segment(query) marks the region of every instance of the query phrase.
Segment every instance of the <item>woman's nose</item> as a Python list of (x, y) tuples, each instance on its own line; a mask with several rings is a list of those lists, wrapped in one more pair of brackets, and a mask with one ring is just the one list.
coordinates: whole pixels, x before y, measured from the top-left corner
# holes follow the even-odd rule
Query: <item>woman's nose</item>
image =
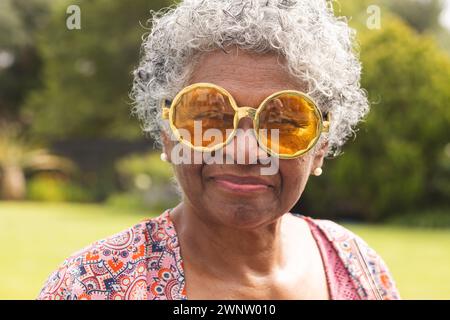
[(264, 161), (268, 157), (267, 153), (262, 150), (259, 146), (253, 127), (253, 120), (248, 117), (244, 117), (239, 121), (237, 130), (232, 142), (229, 144), (231, 145), (226, 148), (227, 156), (232, 156), (234, 160), (234, 163), (241, 164), (253, 164), (264, 163), (263, 159)]

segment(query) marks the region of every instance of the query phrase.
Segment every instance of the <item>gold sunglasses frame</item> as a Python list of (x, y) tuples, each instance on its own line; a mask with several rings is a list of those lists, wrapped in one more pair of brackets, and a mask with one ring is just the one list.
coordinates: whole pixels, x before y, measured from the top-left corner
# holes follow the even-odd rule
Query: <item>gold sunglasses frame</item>
[[(239, 122), (242, 118), (249, 117), (253, 120), (253, 130), (259, 146), (263, 150), (272, 156), (282, 159), (291, 159), (299, 157), (309, 151), (317, 142), (323, 132), (329, 132), (330, 120), (329, 114), (325, 115), (325, 120), (313, 99), (303, 92), (294, 90), (285, 90), (276, 92), (264, 99), (256, 109), (252, 107), (246, 106), (239, 107), (231, 94), (223, 88), (217, 85), (210, 83), (196, 83), (186, 87), (179, 92), (168, 107), (165, 98), (162, 102), (162, 118), (169, 121), (170, 127), (173, 133), (179, 142), (187, 146), (196, 151), (203, 152), (212, 152), (222, 148), (229, 144), (236, 134)], [(212, 147), (195, 146), (190, 142), (183, 139), (180, 134), (178, 129), (174, 124), (174, 112), (178, 103), (185, 93), (198, 88), (210, 88), (215, 89), (229, 99), (231, 106), (235, 112), (233, 123), (233, 131), (225, 141)], [(293, 154), (280, 154), (273, 151), (267, 147), (261, 140), (259, 134), (259, 116), (266, 106), (267, 102), (283, 94), (294, 94), (300, 96), (313, 106), (315, 114), (319, 120), (317, 124), (317, 136), (311, 141), (306, 149), (300, 150)]]

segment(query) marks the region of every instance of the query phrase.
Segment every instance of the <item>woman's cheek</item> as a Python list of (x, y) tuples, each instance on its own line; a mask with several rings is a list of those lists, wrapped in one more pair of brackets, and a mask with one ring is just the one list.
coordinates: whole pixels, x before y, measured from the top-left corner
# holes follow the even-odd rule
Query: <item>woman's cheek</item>
[(282, 179), (282, 189), (286, 191), (287, 190), (297, 190), (302, 192), (307, 182), (309, 177), (310, 166), (311, 158), (306, 156), (300, 158), (289, 160), (284, 160), (280, 161), (280, 171)]

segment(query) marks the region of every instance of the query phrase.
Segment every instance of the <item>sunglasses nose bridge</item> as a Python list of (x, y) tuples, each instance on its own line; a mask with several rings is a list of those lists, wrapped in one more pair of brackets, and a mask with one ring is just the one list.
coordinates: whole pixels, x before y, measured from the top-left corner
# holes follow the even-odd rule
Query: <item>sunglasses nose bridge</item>
[(255, 119), (256, 113), (256, 109), (255, 109), (251, 107), (244, 106), (237, 109), (236, 113), (237, 113), (238, 120), (241, 120), (242, 118), (249, 117), (253, 120)]

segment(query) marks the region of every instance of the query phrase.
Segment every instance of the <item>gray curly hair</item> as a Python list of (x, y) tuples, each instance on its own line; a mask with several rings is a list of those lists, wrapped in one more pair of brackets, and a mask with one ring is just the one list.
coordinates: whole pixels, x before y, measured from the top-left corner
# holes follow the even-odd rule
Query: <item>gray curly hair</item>
[(331, 1), (323, 0), (184, 0), (179, 4), (157, 11), (151, 11), (152, 30), (143, 37), (140, 65), (134, 71), (134, 84), (130, 95), (133, 101), (133, 112), (141, 121), (143, 131), (150, 134), (160, 147), (160, 130), (168, 130), (161, 120), (161, 102), (165, 99), (172, 99), (187, 83), (201, 54), (205, 52), (225, 48), (231, 45), (237, 46), (241, 49), (257, 53), (274, 53), (284, 57), (285, 67), (293, 76), (307, 85), (309, 95), (315, 100), (322, 112), (329, 112), (331, 116), (330, 132), (325, 137), (329, 143), (329, 156), (336, 156), (347, 139), (355, 133), (355, 126), (369, 111), (366, 91), (360, 87), (361, 66), (355, 41), (356, 31), (349, 27), (345, 17), (335, 17)]

